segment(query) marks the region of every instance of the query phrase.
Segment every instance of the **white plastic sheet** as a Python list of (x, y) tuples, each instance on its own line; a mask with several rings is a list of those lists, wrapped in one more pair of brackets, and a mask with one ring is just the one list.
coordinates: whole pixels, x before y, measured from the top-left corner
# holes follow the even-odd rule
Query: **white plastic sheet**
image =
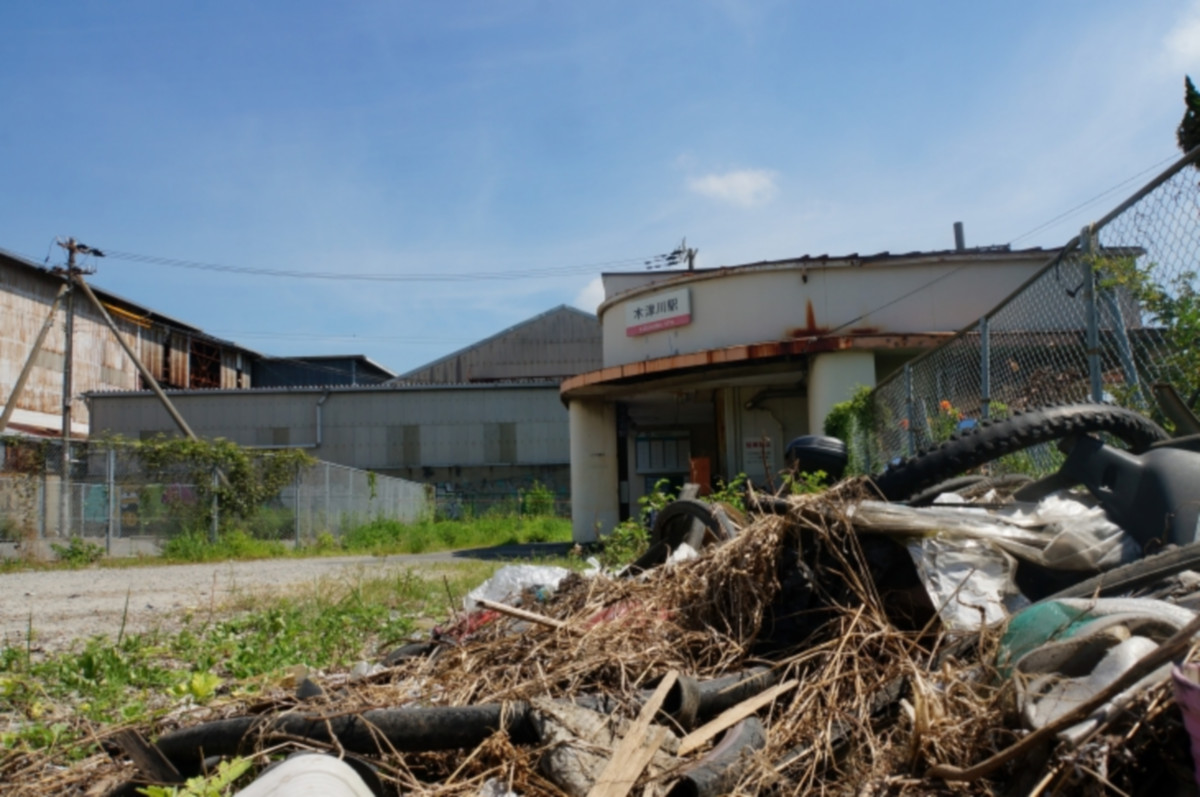
[(571, 572), (565, 568), (555, 566), (523, 564), (505, 566), (496, 571), (491, 578), (469, 593), (464, 599), (464, 608), (468, 611), (473, 611), (477, 606), (477, 601), (481, 599), (509, 603), (527, 588), (544, 587), (552, 591), (557, 589), (558, 584)]

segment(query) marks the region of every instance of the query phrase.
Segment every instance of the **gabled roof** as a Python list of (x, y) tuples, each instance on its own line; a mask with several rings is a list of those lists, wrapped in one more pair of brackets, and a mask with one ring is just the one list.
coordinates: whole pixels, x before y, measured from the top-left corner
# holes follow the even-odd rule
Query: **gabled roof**
[(558, 315), (572, 315), (595, 322), (597, 326), (597, 341), (599, 337), (599, 321), (595, 315), (565, 304), (562, 304), (515, 324), (481, 340), (401, 374), (391, 381), (400, 382), (411, 380), (424, 373), (463, 357), (522, 331), (533, 328)]

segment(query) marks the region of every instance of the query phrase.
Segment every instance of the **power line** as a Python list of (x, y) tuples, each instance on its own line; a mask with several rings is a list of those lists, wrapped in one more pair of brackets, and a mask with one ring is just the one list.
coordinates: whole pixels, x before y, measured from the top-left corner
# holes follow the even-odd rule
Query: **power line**
[(210, 263), (108, 250), (104, 253), (108, 260), (121, 260), (143, 264), (253, 276), (346, 281), (393, 282), (449, 282), (491, 280), (508, 280), (570, 276), (593, 273), (599, 268), (639, 265), (646, 261), (646, 256), (572, 266), (521, 269), (504, 271), (475, 272), (373, 273), (349, 273), (249, 267)]
[(453, 344), (474, 342), (476, 338), (393, 336), (379, 335), (331, 334), (294, 332), (246, 331), (213, 330), (211, 334), (225, 338), (288, 339), (301, 339), (331, 341), (388, 341), (417, 344)]
[(1078, 205), (1056, 216), (1008, 242), (1010, 246), (1043, 230), (1048, 228), (1083, 209), (1118, 191), (1148, 174), (1157, 171), (1167, 164), (1176, 160), (1178, 156), (1172, 155), (1139, 172)]

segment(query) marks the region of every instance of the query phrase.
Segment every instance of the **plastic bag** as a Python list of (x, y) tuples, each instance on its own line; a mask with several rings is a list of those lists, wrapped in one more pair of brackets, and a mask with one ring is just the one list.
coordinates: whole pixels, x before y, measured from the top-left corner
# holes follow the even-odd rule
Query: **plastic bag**
[(1010, 555), (983, 541), (966, 539), (945, 539), (934, 536), (911, 542), (908, 549), (923, 585), (945, 626), (950, 629), (974, 631), (1003, 620), (1029, 603), (1016, 586), (1013, 579), (1017, 564)]
[(469, 612), (477, 608), (477, 600), (484, 599), (499, 602), (508, 602), (522, 593), (525, 589), (542, 587), (551, 592), (556, 589), (561, 580), (571, 572), (565, 568), (555, 566), (522, 564), (505, 566), (496, 571), (491, 578), (470, 592), (463, 600), (464, 608)]

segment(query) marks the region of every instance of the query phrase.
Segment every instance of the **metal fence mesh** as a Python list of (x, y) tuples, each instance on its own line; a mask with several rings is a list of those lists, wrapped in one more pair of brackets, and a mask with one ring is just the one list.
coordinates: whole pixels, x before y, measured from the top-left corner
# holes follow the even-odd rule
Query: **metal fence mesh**
[(940, 347), (917, 358), (879, 383), (872, 394), (872, 417), (851, 443), (854, 458), (867, 471), (936, 443), (977, 420), (1050, 403), (1103, 401), (1150, 413), (1154, 401), (1149, 387), (1159, 381), (1170, 382), (1188, 399), (1200, 385), (1200, 356), (1194, 340), (1200, 329), (1200, 302), (1194, 294), (1200, 261), (1200, 151), (1192, 151), (1100, 221), (1071, 241), (1030, 280), (985, 316)]
[[(148, 544), (144, 547), (121, 545), (122, 552), (151, 551), (163, 541), (184, 532), (214, 529), (213, 516), (221, 523), (220, 503), (204, 501), (191, 473), (184, 469), (160, 469), (150, 476), (131, 446), (72, 445), (71, 470), (63, 502), (60, 445), (56, 440), (31, 446), (25, 441), (14, 440), (3, 446), (4, 460), (0, 475), (0, 543), (80, 537), (112, 541), (137, 540)], [(326, 532), (337, 538), (351, 528), (379, 518), (412, 524), (431, 513), (434, 505), (425, 485), (321, 461), (299, 470), (294, 481), (250, 515), (237, 521), (237, 526), (254, 538), (307, 542)]]

